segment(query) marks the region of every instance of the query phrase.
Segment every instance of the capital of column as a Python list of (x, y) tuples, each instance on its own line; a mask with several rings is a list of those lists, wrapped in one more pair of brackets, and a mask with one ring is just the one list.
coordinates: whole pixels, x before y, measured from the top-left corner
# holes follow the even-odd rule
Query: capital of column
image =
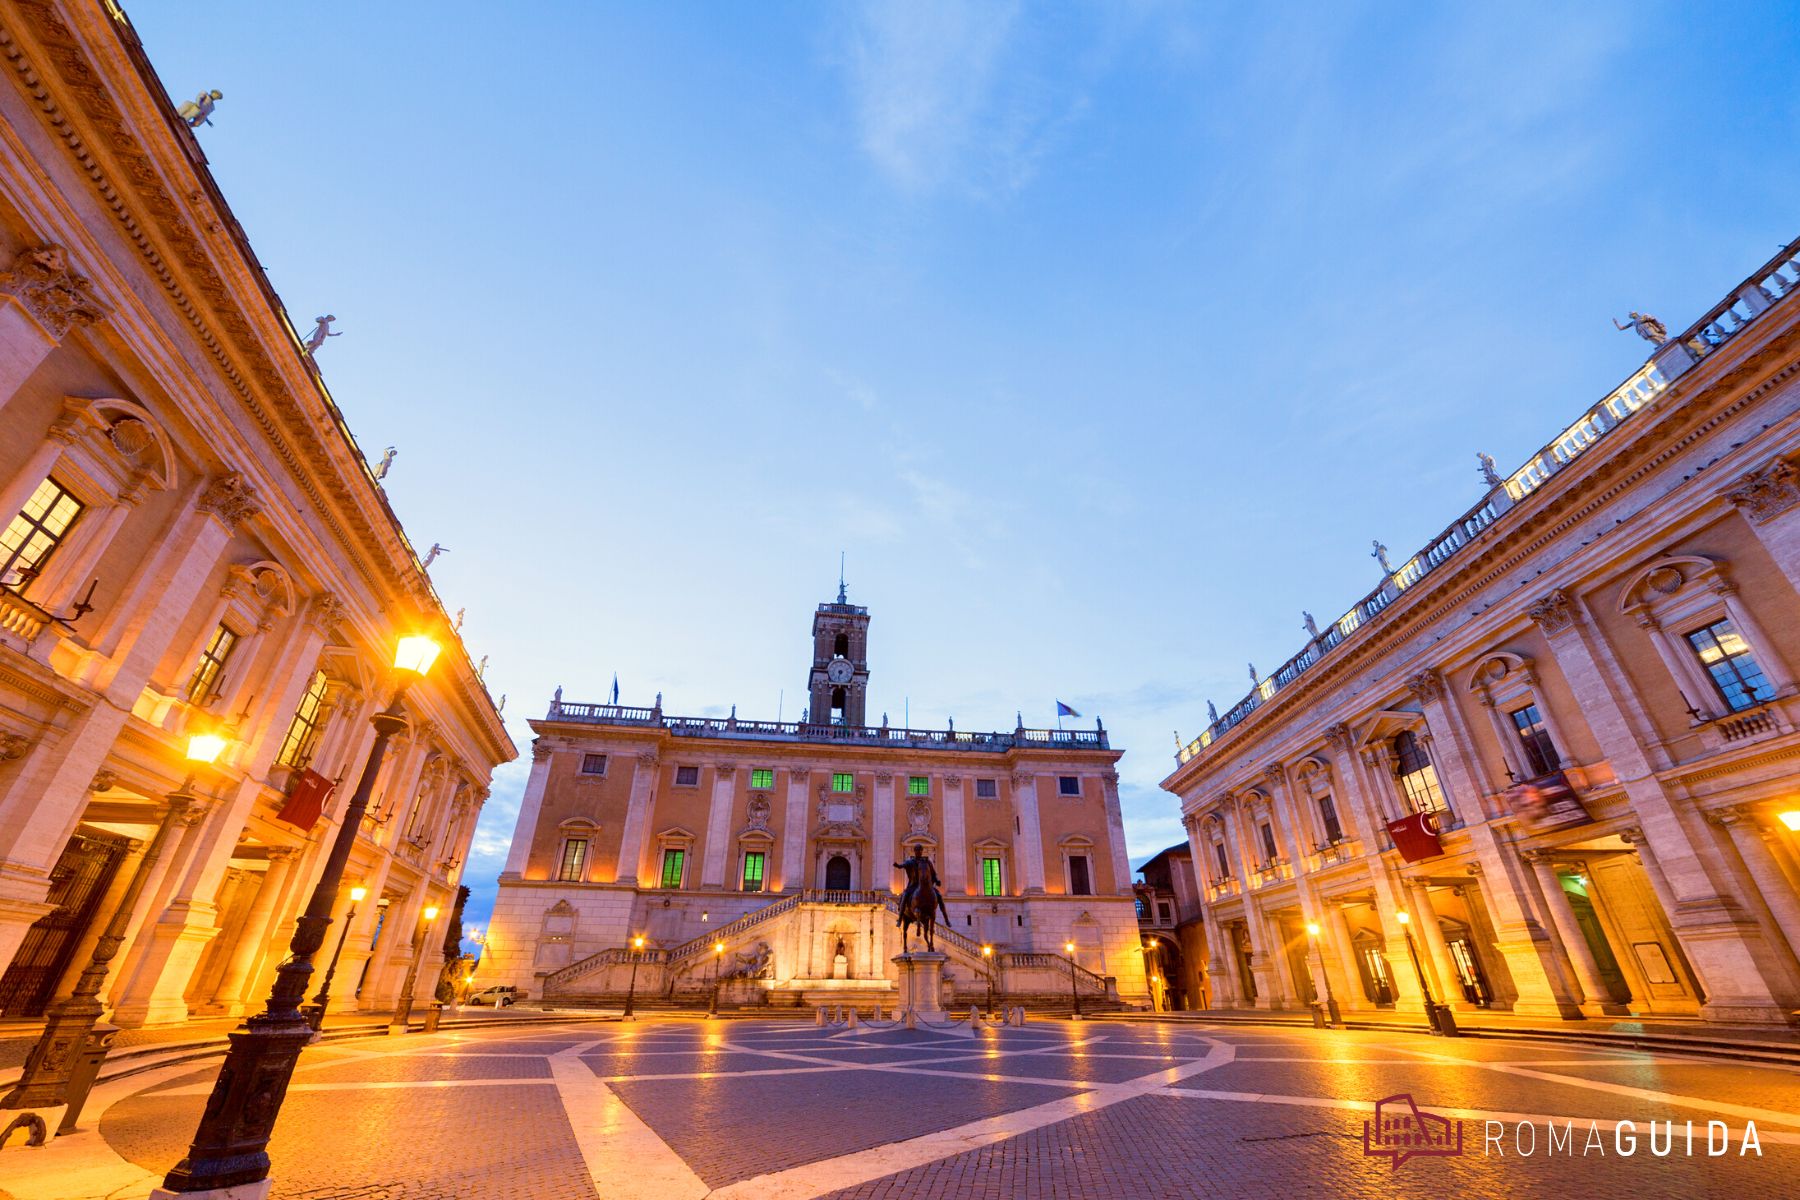
[(271, 846), (266, 849), (266, 857), (271, 864), (278, 863), (288, 863), (298, 858), (303, 852), (304, 848), (296, 846)]
[(75, 327), (93, 325), (104, 319), (112, 310), (93, 296), (93, 282), (69, 267), (64, 248), (57, 243), (44, 243), (36, 248), (21, 252), (7, 269), (0, 272), (0, 294), (12, 295), (54, 340), (60, 341)]
[(1575, 601), (1560, 587), (1526, 607), (1526, 615), (1538, 625), (1547, 635), (1561, 632), (1579, 623), (1579, 614)]
[(951, 774), (943, 777), (943, 781), (947, 790), (960, 790), (962, 786), (962, 779), (960, 775)]
[(1441, 699), (1444, 694), (1445, 686), (1442, 675), (1436, 669), (1426, 669), (1415, 674), (1406, 680), (1405, 687), (1419, 702), (1431, 702)]
[(652, 751), (641, 752), (636, 756), (637, 764), (647, 770), (654, 770), (658, 765), (660, 760), (657, 754)]
[(806, 766), (789, 767), (789, 776), (792, 781), (804, 784), (810, 780), (811, 768)]
[(718, 778), (728, 780), (733, 778), (737, 770), (737, 764), (733, 763), (715, 764), (714, 770)]
[(1779, 458), (1742, 476), (1736, 484), (1723, 493), (1724, 497), (1740, 509), (1752, 523), (1762, 524), (1800, 503), (1800, 474), (1788, 460)]
[(877, 771), (875, 774), (875, 779), (878, 785), (890, 785), (895, 777), (891, 771)]
[(215, 477), (202, 493), (196, 504), (197, 511), (214, 514), (227, 526), (235, 528), (258, 515), (262, 509), (256, 501), (256, 492), (240, 471), (232, 471)]

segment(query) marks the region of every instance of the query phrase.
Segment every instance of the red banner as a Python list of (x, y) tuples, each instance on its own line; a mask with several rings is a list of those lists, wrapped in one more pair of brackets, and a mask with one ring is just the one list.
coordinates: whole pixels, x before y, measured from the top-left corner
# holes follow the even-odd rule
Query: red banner
[(1406, 862), (1414, 862), (1441, 855), (1443, 850), (1438, 834), (1437, 814), (1433, 812), (1420, 812), (1387, 823), (1386, 828), (1394, 844)]
[(336, 785), (333, 781), (310, 769), (301, 771), (282, 808), (276, 815), (278, 819), (303, 830), (310, 830), (317, 822), (322, 814), (324, 806)]

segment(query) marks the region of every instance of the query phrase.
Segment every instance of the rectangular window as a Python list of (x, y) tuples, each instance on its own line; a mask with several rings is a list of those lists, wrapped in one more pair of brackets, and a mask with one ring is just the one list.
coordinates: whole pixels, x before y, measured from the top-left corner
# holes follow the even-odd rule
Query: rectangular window
[(1159, 901), (1157, 906), (1159, 921), (1164, 924), (1172, 923), (1172, 912), (1170, 904), (1165, 901)]
[(675, 786), (688, 787), (698, 786), (699, 776), (699, 766), (677, 766), (675, 780)]
[(751, 788), (756, 789), (772, 789), (774, 781), (774, 770), (769, 768), (756, 768), (751, 771)]
[(1089, 858), (1084, 855), (1073, 855), (1069, 859), (1071, 895), (1088, 896), (1093, 895), (1091, 880)]
[(224, 669), (239, 640), (237, 635), (222, 622), (215, 630), (203, 651), (184, 692), (189, 703), (204, 706), (210, 701), (222, 680)]
[(746, 892), (759, 892), (763, 890), (764, 867), (765, 856), (763, 852), (747, 852), (744, 857), (742, 884), (742, 890)]
[(1218, 876), (1220, 880), (1231, 878), (1225, 846), (1221, 843), (1215, 842), (1214, 847), (1218, 870)]
[(303, 769), (309, 764), (320, 733), (323, 706), (328, 684), (327, 676), (321, 671), (315, 671), (308, 688), (293, 716), (276, 759), (278, 764)]
[(580, 770), (582, 775), (599, 776), (605, 776), (607, 763), (607, 755), (603, 753), (584, 753)]
[(907, 794), (911, 796), (929, 796), (931, 792), (929, 777), (921, 776), (908, 776)]
[(1774, 698), (1775, 693), (1748, 645), (1728, 617), (1688, 634), (1687, 638), (1725, 703), (1733, 711), (1740, 711)]
[(1412, 811), (1420, 813), (1445, 811), (1447, 807), (1434, 765), (1424, 744), (1409, 730), (1398, 735), (1393, 742), (1396, 767), (1405, 799)]
[(1266, 822), (1259, 825), (1260, 838), (1264, 854), (1264, 861), (1269, 862), (1279, 857), (1278, 848), (1271, 824)]
[(997, 779), (985, 778), (987, 779), (977, 779), (975, 783), (975, 794), (978, 799), (993, 799), (998, 797)]
[(1080, 796), (1082, 792), (1080, 777), (1064, 775), (1059, 777), (1059, 796)]
[(1002, 860), (998, 857), (983, 857), (982, 862), (982, 895), (988, 897), (998, 897), (1003, 895)]
[(1548, 775), (1558, 769), (1559, 757), (1536, 705), (1530, 704), (1509, 714), (1520, 741), (1531, 779)]
[(587, 838), (571, 838), (565, 840), (557, 877), (559, 881), (582, 882), (584, 877), (583, 873), (588, 846)]
[(1340, 842), (1344, 837), (1332, 795), (1326, 794), (1317, 797), (1317, 803), (1327, 842), (1333, 844)]
[(832, 792), (837, 793), (850, 793), (854, 791), (854, 777), (852, 773), (839, 772), (832, 775)]
[(661, 877), (661, 888), (679, 889), (682, 885), (685, 851), (676, 847), (664, 850)]
[(22, 591), (40, 572), (51, 554), (64, 540), (84, 506), (53, 478), (46, 478), (34, 491), (22, 510), (12, 517), (0, 538), (0, 585)]

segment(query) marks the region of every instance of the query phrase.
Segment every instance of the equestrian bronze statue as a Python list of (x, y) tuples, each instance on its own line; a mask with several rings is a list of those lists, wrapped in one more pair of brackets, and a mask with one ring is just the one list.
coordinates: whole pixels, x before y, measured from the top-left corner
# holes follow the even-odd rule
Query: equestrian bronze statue
[(934, 938), (937, 916), (941, 913), (948, 924), (949, 918), (942, 891), (942, 882), (929, 858), (923, 855), (922, 847), (915, 846), (912, 857), (893, 866), (906, 873), (907, 883), (900, 899), (898, 923), (902, 932), (902, 952), (907, 954), (909, 929), (915, 925), (921, 928), (928, 952), (935, 952)]

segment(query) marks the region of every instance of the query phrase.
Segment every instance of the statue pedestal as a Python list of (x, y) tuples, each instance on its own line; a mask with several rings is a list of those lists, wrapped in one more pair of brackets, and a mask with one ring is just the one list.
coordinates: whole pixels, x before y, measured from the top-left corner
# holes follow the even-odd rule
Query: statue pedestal
[(899, 968), (898, 1001), (901, 1012), (942, 1021), (944, 1012), (942, 1005), (942, 981), (947, 955), (936, 952), (920, 951), (901, 954), (890, 960)]
[(849, 976), (849, 969), (848, 960), (845, 955), (837, 954), (834, 959), (832, 974), (832, 978), (836, 980), (847, 980)]

